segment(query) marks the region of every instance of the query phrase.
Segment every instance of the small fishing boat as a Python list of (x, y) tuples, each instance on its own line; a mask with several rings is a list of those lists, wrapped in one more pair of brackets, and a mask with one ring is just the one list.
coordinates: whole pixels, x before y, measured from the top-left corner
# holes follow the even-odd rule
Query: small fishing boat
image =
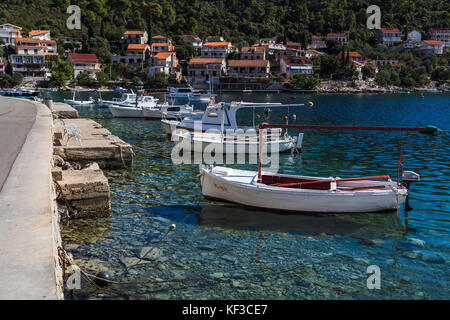
[(64, 102), (71, 105), (91, 105), (96, 103), (96, 101), (91, 97), (90, 96), (88, 100), (77, 100), (75, 99), (76, 93), (76, 91), (73, 91), (73, 98), (71, 99), (64, 99)]
[(246, 88), (241, 92), (246, 93), (251, 93), (254, 92), (250, 89)]
[[(320, 177), (280, 174), (262, 171), (262, 151), (259, 156), (258, 171), (239, 170), (231, 168), (200, 165), (200, 177), (203, 195), (207, 199), (218, 201), (230, 202), (251, 207), (277, 211), (296, 212), (334, 213), (376, 212), (396, 210), (404, 203), (408, 195), (407, 184), (421, 180), (419, 175), (411, 171), (402, 172), (401, 157), (402, 152), (400, 148), (400, 159), (398, 163), (397, 181), (392, 181), (389, 175), (344, 178), (334, 177)], [(373, 130), (383, 130), (381, 127), (304, 126), (296, 125), (272, 125), (262, 124), (260, 128), (260, 141), (263, 141), (264, 128), (328, 129)], [(384, 130), (417, 131), (428, 133), (431, 128), (390, 128)], [(259, 144), (262, 150), (263, 144)]]
[[(258, 131), (255, 127), (255, 108), (259, 108), (264, 107), (266, 111), (270, 107), (282, 107), (303, 106), (304, 104), (259, 103), (247, 102), (233, 102), (229, 104), (221, 102), (216, 104), (210, 104), (203, 114), (187, 117), (175, 125), (175, 122), (163, 122), (166, 128), (166, 132), (171, 131), (172, 141), (178, 141), (190, 151), (197, 152), (202, 152), (208, 149), (220, 154), (226, 153), (243, 154), (256, 154), (259, 152), (258, 145), (259, 142)], [(281, 129), (269, 130), (268, 139), (264, 143), (268, 153), (290, 151), (296, 149), (300, 151), (303, 137), (302, 132), (296, 137), (291, 137), (287, 133), (283, 134)], [(247, 108), (253, 110), (253, 127), (238, 126), (236, 114), (241, 108)]]
[(144, 112), (144, 108), (156, 107), (158, 100), (152, 96), (141, 96), (134, 100), (136, 101), (133, 103), (135, 104), (126, 102), (127, 103), (115, 103), (108, 106), (109, 109), (113, 116), (114, 117), (138, 118), (145, 118)]

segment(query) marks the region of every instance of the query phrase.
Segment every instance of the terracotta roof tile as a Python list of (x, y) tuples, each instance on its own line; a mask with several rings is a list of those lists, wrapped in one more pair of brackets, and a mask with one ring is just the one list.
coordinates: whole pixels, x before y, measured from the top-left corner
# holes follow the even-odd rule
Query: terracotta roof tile
[(147, 44), (128, 44), (127, 49), (128, 50), (144, 50), (148, 47)]
[(145, 32), (146, 31), (134, 30), (128, 30), (123, 34), (126, 35), (143, 35)]
[(153, 58), (155, 59), (164, 60), (171, 56), (171, 55), (175, 53), (173, 52), (160, 52), (156, 54)]
[(207, 42), (202, 45), (206, 46), (227, 46), (231, 44), (230, 42)]
[(253, 67), (266, 67), (269, 63), (269, 61), (267, 60), (228, 60), (228, 65), (231, 67), (246, 67), (244, 66)]
[(223, 63), (224, 58), (192, 58), (189, 62), (189, 64), (219, 64)]

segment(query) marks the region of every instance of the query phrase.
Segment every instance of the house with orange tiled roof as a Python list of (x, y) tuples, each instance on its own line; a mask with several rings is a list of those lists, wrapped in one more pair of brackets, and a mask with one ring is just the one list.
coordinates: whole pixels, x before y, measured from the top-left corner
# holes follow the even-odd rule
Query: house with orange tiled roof
[(308, 49), (325, 49), (326, 47), (326, 43), (323, 39), (322, 37), (313, 35), (312, 38), (312, 43), (308, 45)]
[(393, 46), (397, 43), (398, 43), (402, 42), (401, 33), (400, 29), (396, 28), (382, 28), (377, 30), (377, 38), (379, 42), (384, 44), (387, 46)]
[(439, 55), (443, 54), (444, 42), (439, 40), (425, 40), (421, 42), (419, 50), (423, 52), (427, 55)]
[(304, 74), (308, 76), (312, 76), (314, 74), (312, 61), (308, 58), (304, 57), (283, 57), (280, 61), (280, 74), (287, 76), (285, 77), (290, 77), (296, 74)]
[(206, 58), (226, 58), (228, 54), (233, 50), (231, 42), (223, 41), (214, 42), (216, 41), (210, 41), (208, 42), (204, 42), (201, 51), (201, 57)]
[(348, 43), (348, 39), (346, 34), (344, 33), (328, 33), (326, 39), (327, 40), (332, 41), (336, 41), (342, 44), (343, 45), (347, 45)]
[(164, 73), (167, 74), (174, 74), (179, 72), (179, 65), (177, 57), (175, 52), (160, 52), (152, 57), (153, 64), (154, 65), (148, 68), (147, 73), (152, 74)]
[(44, 40), (32, 38), (16, 38), (15, 54), (10, 55), (9, 59), (12, 67), (13, 72), (21, 73), (24, 77), (23, 78), (44, 80), (50, 77), (49, 69), (47, 66), (47, 56), (52, 55), (57, 55), (56, 41), (52, 40)]
[(101, 66), (95, 54), (77, 53), (69, 53), (68, 61), (72, 67), (74, 73), (74, 77), (77, 78), (78, 75), (82, 73), (87, 73), (91, 78), (96, 79), (96, 73), (101, 70)]
[(245, 46), (241, 48), (240, 57), (243, 60), (265, 60), (266, 54), (266, 50), (264, 46), (249, 47)]
[(191, 45), (197, 48), (201, 48), (203, 44), (203, 43), (202, 39), (195, 35), (183, 35), (183, 37), (184, 41), (193, 44)]
[[(349, 60), (350, 58), (353, 62), (357, 61), (356, 62), (362, 63), (363, 60), (361, 54), (355, 51), (350, 51), (348, 52)], [(337, 56), (338, 59), (342, 59), (342, 58), (347, 56), (347, 52), (342, 52), (341, 50)]]
[(5, 70), (6, 64), (4, 59), (0, 57), (0, 74), (3, 73), (5, 73)]
[(15, 45), (16, 43), (16, 39), (20, 38), (23, 36), (21, 34), (22, 28), (11, 24), (9, 23), (5, 23), (7, 24), (1, 24), (0, 27), (0, 44), (4, 44), (9, 45), (7, 44)]
[(148, 34), (146, 31), (140, 30), (129, 30), (125, 31), (121, 38), (121, 44), (122, 50), (126, 50), (129, 44), (147, 44), (148, 40)]
[(166, 43), (171, 44), (172, 42), (168, 37), (160, 35), (155, 35), (157, 36), (153, 36), (151, 42), (152, 44), (157, 43)]
[(272, 37), (274, 38), (262, 38), (259, 40), (259, 44), (263, 46), (266, 45), (275, 44), (276, 42), (277, 37)]
[(29, 38), (37, 39), (42, 40), (51, 40), (50, 30), (31, 30), (29, 33)]
[(270, 67), (269, 60), (228, 60), (228, 76), (247, 77), (268, 77), (270, 72)]
[(434, 28), (429, 30), (427, 34), (430, 40), (433, 40), (442, 41), (444, 45), (444, 49), (450, 47), (450, 30), (447, 26), (447, 28)]
[(218, 84), (220, 81), (220, 76), (226, 74), (226, 63), (225, 58), (205, 58), (202, 57), (198, 58), (192, 58), (189, 62), (187, 68), (187, 81), (193, 84), (197, 84), (204, 83), (209, 80), (211, 83)]
[(16, 42), (16, 50), (18, 54), (28, 54), (28, 53), (32, 54), (53, 55), (57, 55), (57, 48), (56, 41), (52, 40), (44, 40), (32, 38), (19, 38)]
[(170, 43), (152, 43), (150, 49), (150, 51), (152, 55), (156, 54), (160, 52), (170, 52), (175, 51), (175, 46)]
[(150, 57), (151, 54), (149, 46), (146, 44), (138, 44), (132, 43), (127, 45), (126, 52), (127, 53), (123, 56), (112, 56), (111, 58), (111, 62), (114, 63), (137, 64), (142, 64), (146, 59)]

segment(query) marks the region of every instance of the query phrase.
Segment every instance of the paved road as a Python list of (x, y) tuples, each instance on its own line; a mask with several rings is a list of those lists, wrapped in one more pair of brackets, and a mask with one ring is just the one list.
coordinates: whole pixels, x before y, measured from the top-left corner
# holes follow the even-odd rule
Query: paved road
[(1, 186), (0, 195), (0, 299), (62, 299), (62, 293), (60, 285), (62, 281), (62, 274), (57, 256), (57, 248), (60, 244), (59, 219), (53, 200), (51, 172), (51, 159), (53, 150), (52, 137), (52, 116), (50, 111), (45, 105), (15, 98), (0, 97), (0, 182)]
[(2, 97), (0, 97), (0, 191), (1, 191), (13, 164), (16, 159), (18, 154), (21, 150), (29, 132), (35, 121), (36, 117), (36, 106), (30, 102), (25, 102), (21, 99)]

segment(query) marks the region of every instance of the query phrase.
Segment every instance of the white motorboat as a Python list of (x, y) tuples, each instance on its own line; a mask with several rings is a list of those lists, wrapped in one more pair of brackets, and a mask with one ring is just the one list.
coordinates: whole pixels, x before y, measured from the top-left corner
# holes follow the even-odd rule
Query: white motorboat
[(27, 88), (20, 86), (21, 87), (16, 87), (12, 89), (8, 89), (3, 91), (1, 94), (2, 95), (8, 96), (23, 97), (33, 97), (38, 95), (39, 93), (39, 91), (33, 89)]
[[(342, 179), (338, 177), (320, 177), (280, 174), (262, 171), (262, 164), (263, 152), (259, 153), (258, 171), (239, 170), (231, 168), (200, 165), (200, 175), (203, 196), (209, 200), (223, 201), (263, 209), (292, 212), (341, 213), (370, 212), (377, 212), (397, 210), (407, 199), (409, 183), (420, 181), (420, 175), (411, 171), (404, 171), (401, 163), (402, 143), (400, 143), (400, 156), (397, 169), (398, 181), (392, 181), (388, 175), (346, 178)], [(318, 129), (339, 130), (357, 130), (416, 131), (433, 134), (439, 129), (432, 127), (417, 128), (405, 127), (322, 126), (314, 125), (275, 125), (261, 124), (259, 133), (262, 142), (265, 128), (274, 128)], [(263, 150), (263, 143), (258, 147)]]
[(215, 98), (207, 94), (195, 93), (191, 95), (188, 98), (189, 103), (210, 103)]
[(108, 106), (112, 104), (121, 105), (132, 105), (136, 103), (136, 94), (132, 93), (125, 93), (123, 94), (122, 94), (121, 98), (114, 98), (111, 100), (104, 100), (101, 98), (100, 97), (98, 104), (104, 106)]
[(254, 92), (250, 89), (245, 88), (242, 92), (245, 93), (251, 93)]
[[(262, 103), (240, 102), (232, 102), (231, 104), (221, 103), (209, 105), (203, 114), (185, 118), (177, 124), (173, 122), (163, 122), (166, 128), (166, 132), (171, 131), (173, 141), (179, 141), (187, 151), (202, 152), (207, 149), (212, 150), (216, 153), (255, 154), (259, 152), (258, 146), (259, 140), (258, 132), (255, 126), (255, 117), (253, 117), (253, 127), (238, 126), (236, 116), (237, 111), (243, 108), (249, 108), (254, 109), (261, 106), (265, 108), (272, 107), (299, 106), (304, 104), (300, 104)], [(268, 153), (277, 152), (284, 152), (295, 149), (301, 149), (303, 135), (301, 132), (298, 137), (292, 137), (286, 134), (282, 135), (282, 129), (268, 130), (268, 138), (264, 143)]]
[(144, 111), (143, 113), (144, 108), (156, 107), (158, 101), (159, 100), (151, 96), (141, 96), (136, 100), (135, 100), (134, 104), (129, 102), (123, 103), (117, 103), (109, 105), (108, 107), (114, 117), (142, 118), (145, 118)]
[[(367, 177), (361, 177), (345, 179), (277, 174), (262, 171), (262, 179), (258, 180), (258, 172), (221, 167), (208, 167), (200, 165), (202, 192), (206, 199), (218, 201), (224, 201), (259, 208), (279, 211), (296, 212), (348, 213), (355, 212), (371, 212), (395, 210), (405, 201), (408, 192), (405, 187), (390, 180), (389, 176)], [(387, 181), (378, 181), (382, 179)]]
[(118, 93), (123, 93), (127, 92), (127, 89), (123, 88), (119, 86), (120, 87), (117, 87), (113, 90)]
[(64, 102), (71, 105), (91, 105), (96, 103), (96, 101), (91, 97), (90, 96), (88, 100), (77, 100), (75, 99), (76, 93), (76, 91), (73, 91), (73, 98), (71, 99), (64, 99)]
[(187, 105), (175, 105), (167, 103), (157, 104), (154, 106), (143, 107), (143, 113), (145, 118), (154, 119), (162, 119), (164, 114), (166, 118), (183, 118), (187, 116), (191, 116), (195, 114), (192, 106)]
[(206, 103), (210, 102), (212, 100), (212, 96), (211, 94), (206, 92), (207, 91), (195, 90), (192, 86), (188, 85), (190, 86), (182, 88), (173, 87), (169, 87), (168, 90), (168, 98), (172, 100), (172, 101), (177, 100), (188, 100), (189, 102), (200, 103), (198, 102)]

